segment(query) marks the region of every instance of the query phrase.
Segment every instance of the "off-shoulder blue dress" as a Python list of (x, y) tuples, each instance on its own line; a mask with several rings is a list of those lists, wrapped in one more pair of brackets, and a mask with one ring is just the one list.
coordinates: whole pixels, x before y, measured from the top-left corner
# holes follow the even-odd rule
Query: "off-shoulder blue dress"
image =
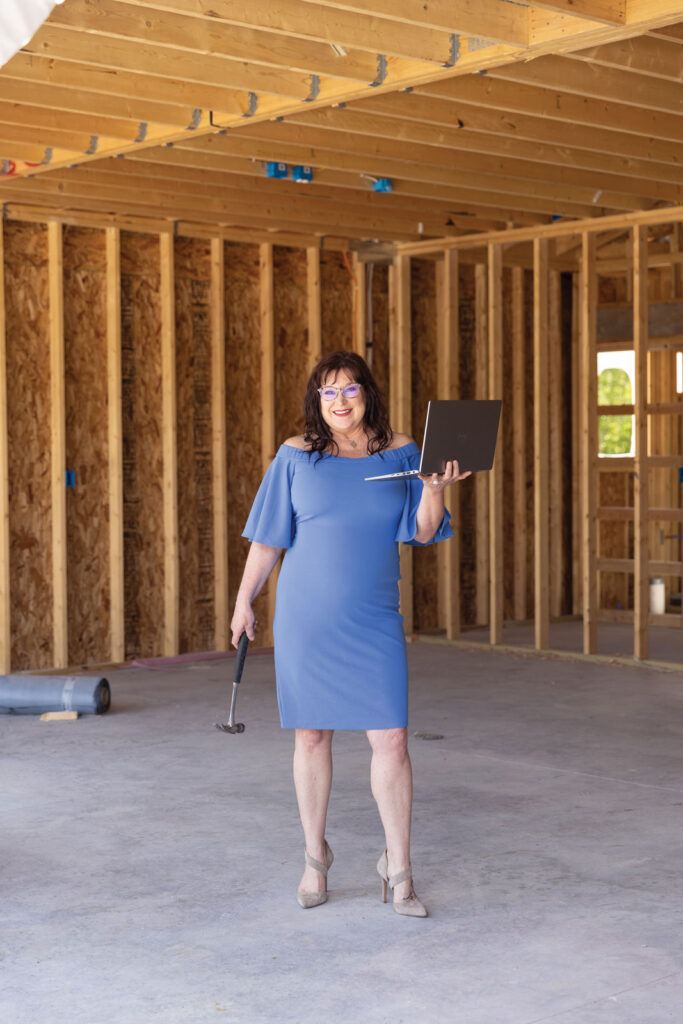
[[(365, 476), (419, 467), (420, 451), (414, 441), (402, 447), (359, 458), (311, 454), (283, 443), (265, 475), (256, 496), (243, 535), (251, 541), (286, 549), (278, 581), (274, 627), (275, 667), (282, 728), (363, 730), (406, 727), (408, 679), (403, 619), (399, 611), (399, 541), (415, 545), (416, 520), (423, 484), (417, 477), (365, 482)], [(452, 536), (447, 509), (432, 543)]]

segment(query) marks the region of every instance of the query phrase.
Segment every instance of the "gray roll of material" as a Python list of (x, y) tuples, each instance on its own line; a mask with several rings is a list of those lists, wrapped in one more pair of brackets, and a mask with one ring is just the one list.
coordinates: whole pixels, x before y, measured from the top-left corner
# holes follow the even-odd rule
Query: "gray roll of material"
[(0, 714), (41, 714), (52, 711), (76, 711), (82, 714), (104, 714), (110, 706), (111, 696), (109, 684), (105, 678), (89, 676), (47, 676), (8, 675), (0, 677)]

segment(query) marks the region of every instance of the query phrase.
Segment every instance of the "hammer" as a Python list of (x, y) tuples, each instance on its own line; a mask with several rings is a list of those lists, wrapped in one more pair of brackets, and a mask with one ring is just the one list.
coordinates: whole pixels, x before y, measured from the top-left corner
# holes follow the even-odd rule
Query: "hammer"
[(215, 723), (215, 726), (218, 730), (232, 734), (244, 732), (245, 727), (244, 723), (234, 723), (234, 718), (236, 703), (237, 692), (244, 666), (249, 640), (245, 631), (240, 636), (236, 658), (235, 673), (235, 677), (233, 683), (231, 704), (228, 721), (227, 723)]

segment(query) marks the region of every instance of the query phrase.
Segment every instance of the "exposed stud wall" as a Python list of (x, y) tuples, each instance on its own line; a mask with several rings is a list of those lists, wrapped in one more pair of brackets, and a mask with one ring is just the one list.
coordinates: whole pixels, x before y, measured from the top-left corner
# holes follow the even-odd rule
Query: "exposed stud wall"
[(276, 448), (289, 436), (303, 433), (304, 428), (303, 397), (308, 374), (308, 280), (306, 251), (276, 247), (274, 251), (274, 304), (276, 425)]
[(341, 254), (333, 251), (322, 251), (320, 260), (322, 344), (322, 355), (340, 349), (353, 349), (353, 286), (352, 278)]

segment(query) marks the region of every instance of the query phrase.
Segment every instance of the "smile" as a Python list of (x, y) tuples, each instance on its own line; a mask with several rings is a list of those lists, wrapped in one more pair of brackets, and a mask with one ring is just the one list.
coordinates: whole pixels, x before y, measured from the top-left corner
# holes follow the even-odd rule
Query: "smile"
[(344, 411), (334, 411), (334, 415), (339, 416), (344, 416), (349, 415), (351, 410), (346, 410)]

